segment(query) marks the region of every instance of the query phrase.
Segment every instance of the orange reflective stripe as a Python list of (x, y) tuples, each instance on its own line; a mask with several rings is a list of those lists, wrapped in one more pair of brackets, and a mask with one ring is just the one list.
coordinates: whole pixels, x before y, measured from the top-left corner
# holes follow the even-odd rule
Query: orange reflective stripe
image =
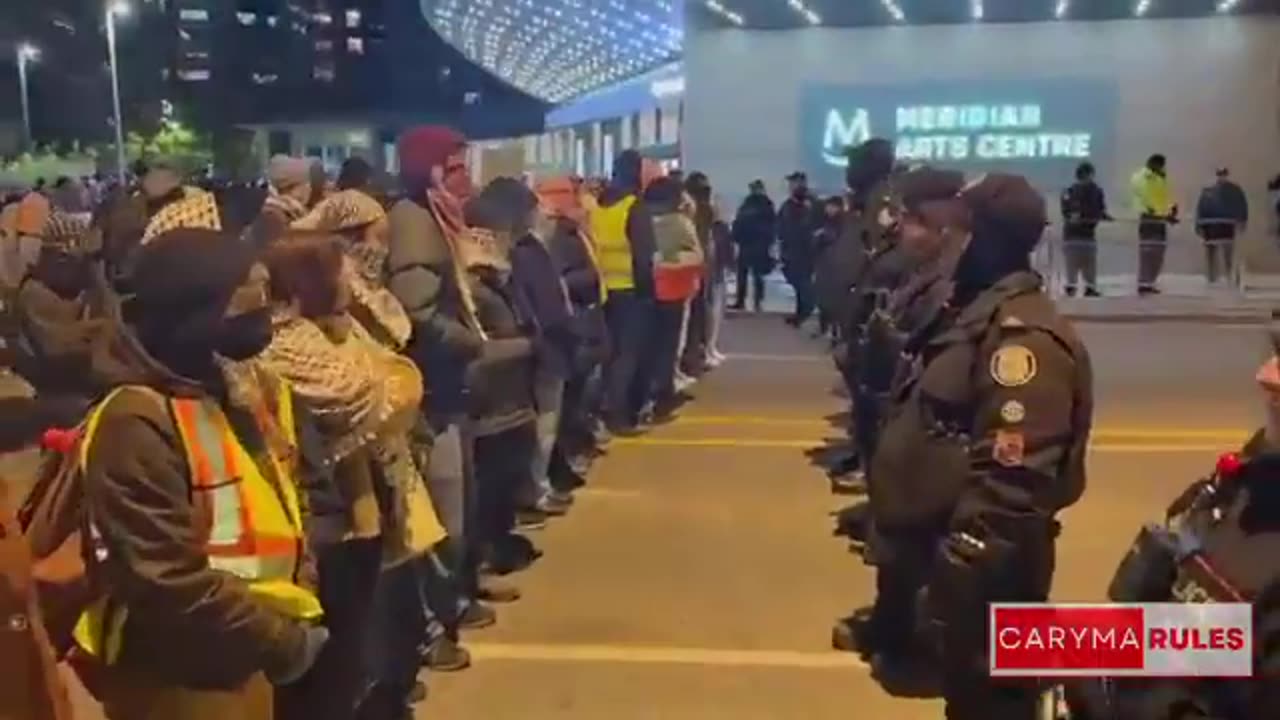
[(174, 400), (172, 405), (191, 465), (192, 475), (192, 485), (198, 487), (206, 487), (214, 483), (212, 467), (210, 461), (198, 439), (196, 427), (198, 421), (196, 417), (197, 407), (196, 403), (188, 400)]
[(237, 546), (224, 545), (220, 546), (209, 545), (206, 552), (212, 557), (237, 557), (249, 554), (256, 556), (274, 556), (287, 555), (292, 556), (298, 553), (298, 542), (296, 538), (257, 535), (247, 539)]

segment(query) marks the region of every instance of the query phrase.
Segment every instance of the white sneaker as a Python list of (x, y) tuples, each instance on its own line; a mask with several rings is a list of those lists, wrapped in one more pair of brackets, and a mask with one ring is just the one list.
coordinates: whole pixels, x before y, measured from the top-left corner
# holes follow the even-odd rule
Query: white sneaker
[(717, 368), (723, 363), (723, 358), (709, 353), (705, 360), (705, 363), (708, 368), (713, 369)]
[(712, 350), (709, 354), (709, 358), (718, 364), (723, 363), (727, 359), (726, 355), (718, 350)]
[(689, 376), (679, 372), (674, 379), (674, 385), (677, 392), (682, 392), (696, 385), (697, 380)]

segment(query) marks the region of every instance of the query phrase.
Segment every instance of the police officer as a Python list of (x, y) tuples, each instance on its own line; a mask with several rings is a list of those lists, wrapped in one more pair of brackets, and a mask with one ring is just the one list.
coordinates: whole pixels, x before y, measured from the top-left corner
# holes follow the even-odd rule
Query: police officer
[(1007, 684), (987, 677), (986, 604), (995, 601), (1042, 601), (1048, 596), (1054, 565), (1055, 513), (1078, 499), (1084, 488), (1084, 458), (1092, 414), (1092, 376), (1088, 354), (1078, 337), (1044, 293), (1040, 277), (1031, 270), (1029, 257), (1047, 225), (1044, 199), (1021, 177), (989, 174), (968, 185), (960, 194), (970, 227), (957, 253), (951, 238), (909, 215), (903, 221), (901, 243), (906, 253), (943, 271), (954, 261), (949, 305), (928, 331), (882, 430), (870, 470), (872, 508), (877, 529), (889, 533), (939, 533), (920, 607), (941, 653), (948, 719), (1034, 718), (1040, 691), (1032, 685)]
[(859, 433), (858, 427), (871, 428), (873, 420), (859, 416), (871, 406), (860, 402), (860, 361), (868, 350), (863, 342), (865, 328), (877, 301), (899, 282), (905, 271), (905, 261), (896, 249), (893, 180), (894, 156), (892, 143), (882, 139), (872, 139), (850, 150), (846, 175), (852, 209), (847, 227), (831, 253), (835, 269), (824, 302), (829, 304), (828, 313), (841, 328), (844, 342), (835, 350), (836, 363), (849, 390), (855, 422), (855, 451), (832, 469), (833, 490), (858, 493), (866, 486), (860, 466), (871, 437)]
[(1109, 595), (1118, 602), (1250, 602), (1254, 608), (1254, 680), (1134, 679), (1072, 685), (1068, 692), (1072, 720), (1250, 720), (1280, 716), (1280, 540), (1280, 328), (1272, 331), (1276, 353), (1263, 364), (1256, 377), (1266, 401), (1269, 422), (1237, 453), (1223, 455), (1213, 473), (1188, 487), (1167, 509), (1164, 523), (1143, 528), (1113, 578)]
[[(866, 291), (878, 293), (859, 346), (857, 409), (858, 450), (866, 457), (874, 457), (880, 423), (889, 405), (891, 388), (913, 333), (924, 333), (950, 296), (951, 272), (937, 271), (938, 262), (921, 262), (914, 272), (893, 278), (894, 285), (883, 285)], [(870, 612), (860, 612), (837, 623), (832, 642), (839, 649), (854, 650), (866, 656), (881, 654), (883, 663), (912, 655), (915, 648), (913, 604), (926, 572), (938, 533), (913, 529), (911, 533), (872, 534), (867, 560), (878, 567), (876, 604)], [(895, 180), (898, 203), (889, 213), (903, 229), (922, 223), (941, 238), (949, 238), (956, 249), (967, 230), (967, 213), (957, 194), (964, 187), (964, 177), (957, 173), (924, 168), (904, 173)], [(842, 526), (856, 540), (866, 540), (869, 515), (862, 505), (841, 513)], [(895, 251), (905, 268), (918, 259), (899, 246)], [(879, 480), (870, 480), (867, 489), (874, 492)]]

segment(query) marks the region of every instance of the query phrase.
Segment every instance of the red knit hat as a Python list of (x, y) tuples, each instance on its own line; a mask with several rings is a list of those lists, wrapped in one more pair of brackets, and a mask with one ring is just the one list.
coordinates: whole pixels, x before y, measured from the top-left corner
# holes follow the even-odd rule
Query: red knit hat
[(438, 125), (430, 125), (416, 127), (405, 131), (398, 140), (398, 150), (400, 170), (402, 175), (422, 177), (430, 174), (432, 168), (443, 165), (448, 156), (466, 145), (467, 141), (464, 135), (450, 127)]

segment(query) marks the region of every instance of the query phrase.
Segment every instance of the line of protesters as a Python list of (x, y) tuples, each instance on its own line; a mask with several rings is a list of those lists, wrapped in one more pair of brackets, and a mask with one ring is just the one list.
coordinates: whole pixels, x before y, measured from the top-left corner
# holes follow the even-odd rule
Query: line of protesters
[[(357, 168), (327, 195), (304, 159), (279, 156), (270, 161), (268, 194), (257, 217), (239, 233), (213, 194), (192, 186), (162, 160), (149, 166), (134, 189), (103, 204), (91, 220), (53, 211), (42, 229), (40, 254), (16, 291), (3, 371), (35, 392), (2, 401), (6, 451), (40, 442), (45, 460), (4, 485), (26, 499), (19, 514), (34, 563), (52, 655), (69, 662), (112, 720), (247, 718), (407, 718), (426, 692), (419, 669), (461, 670), (470, 663), (458, 633), (495, 623), (493, 604), (519, 600), (519, 590), (504, 577), (531, 565), (541, 554), (525, 533), (566, 512), (612, 432), (632, 434), (674, 415), (695, 377), (723, 361), (716, 348), (728, 230), (716, 217), (706, 176), (656, 177), (636, 153), (623, 153), (598, 199), (571, 178), (550, 178), (533, 187), (506, 177), (473, 191), (464, 137), (449, 128), (430, 126), (408, 130), (398, 144), (403, 197), (388, 204)], [(38, 702), (29, 717), (58, 717), (59, 702)]]

